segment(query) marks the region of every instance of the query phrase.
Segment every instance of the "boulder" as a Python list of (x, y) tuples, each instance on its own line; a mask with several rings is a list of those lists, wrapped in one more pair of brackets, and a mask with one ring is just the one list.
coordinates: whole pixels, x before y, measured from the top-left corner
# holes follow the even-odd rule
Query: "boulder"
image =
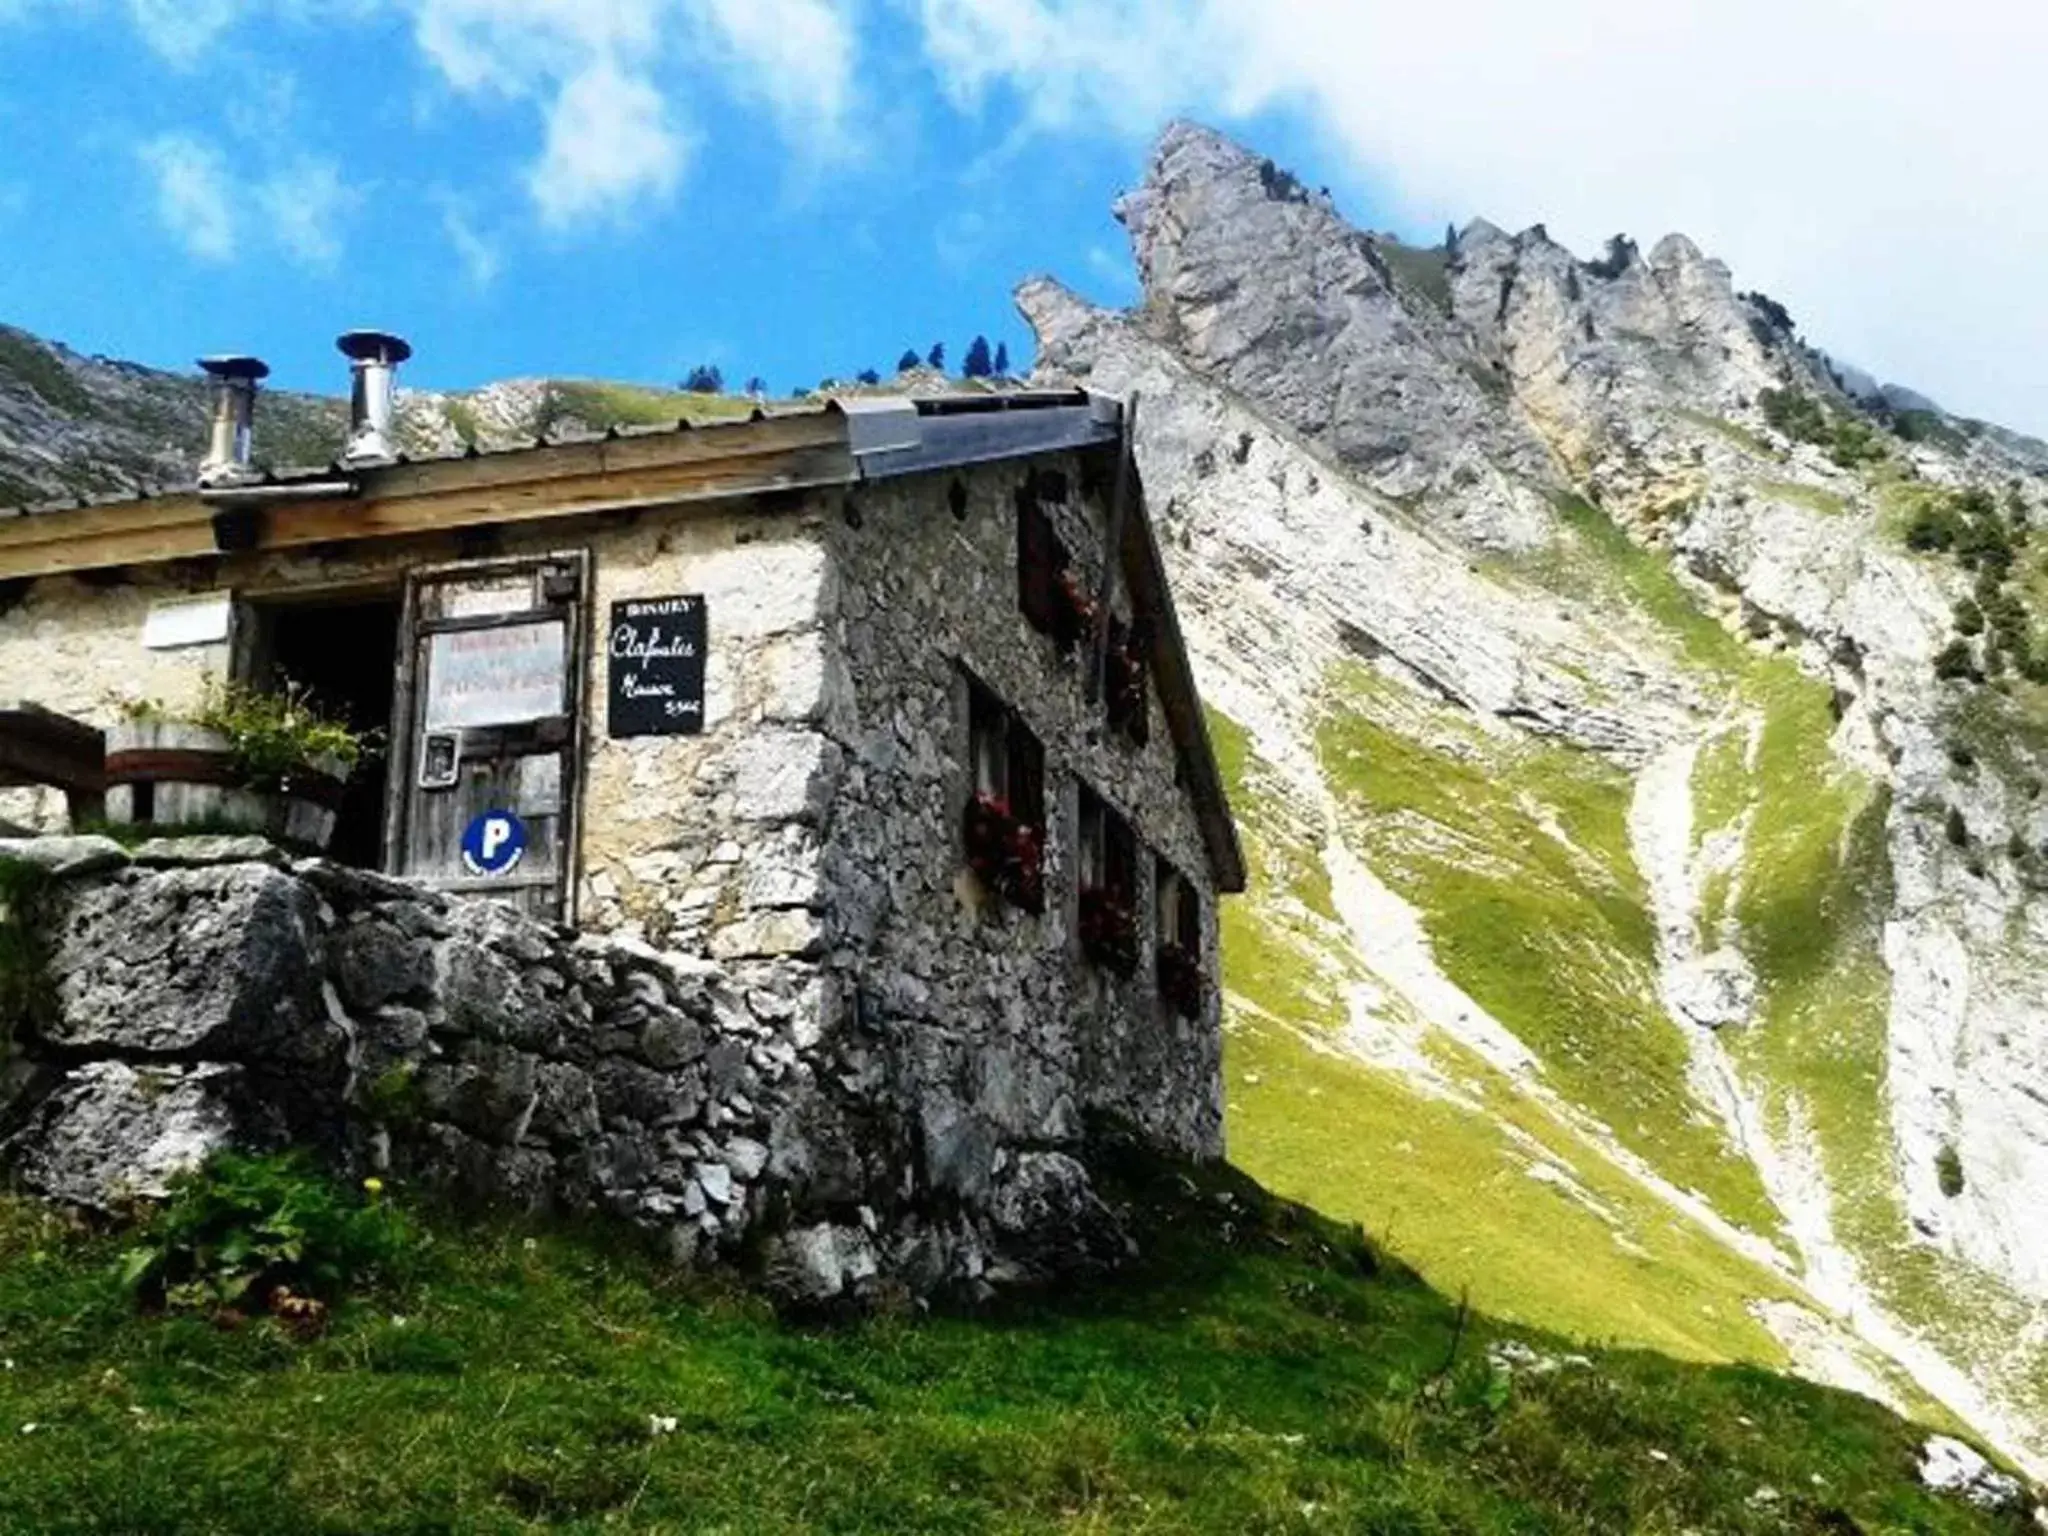
[(212, 1061), (252, 1058), (307, 1067), (336, 1065), (342, 1042), (321, 998), (317, 899), (303, 883), (267, 864), (245, 864), (159, 871), (132, 870), (106, 882), (64, 882), (37, 906), (55, 1008), (41, 1027), (46, 1042), (69, 1053)]
[(28, 1122), (1, 1150), (24, 1186), (55, 1200), (106, 1211), (137, 1197), (161, 1198), (176, 1175), (194, 1169), (216, 1150), (264, 1138), (266, 1128), (253, 1124), (242, 1069), (225, 1064), (135, 1065), (104, 1060), (75, 1068), (38, 1106)]
[(1933, 1490), (1955, 1494), (1982, 1509), (1999, 1510), (2017, 1507), (2025, 1493), (2018, 1479), (1996, 1470), (1984, 1456), (1962, 1441), (1943, 1435), (1933, 1435), (1926, 1441), (1918, 1470), (1922, 1483)]

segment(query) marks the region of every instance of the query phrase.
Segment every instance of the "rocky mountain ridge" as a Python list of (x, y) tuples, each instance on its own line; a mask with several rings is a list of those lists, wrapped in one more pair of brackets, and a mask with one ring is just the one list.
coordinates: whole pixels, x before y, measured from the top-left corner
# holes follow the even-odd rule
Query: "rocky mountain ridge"
[[(1788, 314), (1678, 235), (1581, 261), (1537, 228), (1513, 235), (1476, 220), (1431, 252), (1353, 229), (1285, 172), (1211, 131), (1181, 123), (1164, 133), (1140, 187), (1120, 201), (1145, 293), (1131, 314), (1098, 311), (1046, 279), (1019, 290), (1047, 374), (1140, 393), (1140, 457), (1207, 696), (1246, 734), (1253, 772), (1240, 795), (1256, 839), (1290, 843), (1303, 862), (1253, 896), (1250, 946), (1281, 946), (1329, 980), (1320, 998), (1239, 996), (1247, 1031), (1284, 1023), (1422, 1094), (1459, 1093), (1502, 1118), (1458, 1063), (1475, 1055), (1662, 1199), (1798, 1287), (1794, 1302), (1748, 1299), (1795, 1363), (1870, 1390), (1898, 1371), (2024, 1456), (2048, 1448), (2040, 1337), (2048, 1248), (2028, 1215), (2047, 1178), (2048, 969), (2033, 957), (2043, 933), (2041, 554), (2029, 543), (2048, 502), (2040, 445), (1858, 381), (1798, 338)], [(1531, 1178), (1585, 1177), (1586, 1147), (1568, 1172), (1511, 1149)]]
[[(0, 506), (123, 496), (191, 483), (206, 442), (210, 407), (207, 381), (200, 375), (173, 373), (77, 352), (12, 327), (0, 326)], [(530, 444), (545, 434), (601, 431), (616, 425), (669, 424), (744, 415), (754, 407), (750, 399), (596, 381), (533, 378), (497, 382), (472, 390), (450, 392), (401, 389), (398, 405), (401, 444), (406, 452), (445, 454), (471, 445), (487, 450)], [(345, 399), (268, 389), (260, 396), (255, 437), (257, 462), (277, 469), (326, 465), (339, 453), (347, 431)]]

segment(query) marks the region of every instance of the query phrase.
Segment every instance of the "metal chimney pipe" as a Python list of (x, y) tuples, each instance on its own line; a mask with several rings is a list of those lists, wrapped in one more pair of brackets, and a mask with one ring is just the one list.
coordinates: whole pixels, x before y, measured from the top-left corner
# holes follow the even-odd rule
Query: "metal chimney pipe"
[(201, 486), (232, 484), (252, 477), (253, 416), (258, 382), (271, 371), (261, 359), (245, 355), (216, 355), (198, 359), (198, 365), (212, 380), (212, 415), (209, 448), (200, 465), (198, 476)]
[(395, 334), (371, 330), (353, 330), (338, 337), (337, 346), (351, 361), (352, 379), (349, 435), (340, 462), (349, 467), (392, 462), (398, 455), (395, 430), (395, 368), (413, 355), (409, 343)]

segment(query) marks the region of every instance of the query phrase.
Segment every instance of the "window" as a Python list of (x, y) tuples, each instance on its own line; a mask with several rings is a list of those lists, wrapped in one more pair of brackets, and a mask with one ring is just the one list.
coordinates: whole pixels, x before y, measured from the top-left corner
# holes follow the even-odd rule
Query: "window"
[(1112, 729), (1134, 744), (1142, 746), (1149, 740), (1148, 673), (1152, 634), (1150, 623), (1141, 617), (1128, 625), (1112, 619), (1105, 663), (1104, 690), (1108, 720)]
[(1093, 583), (1076, 563), (1045, 509), (1047, 500), (1063, 500), (1065, 482), (1057, 476), (1040, 473), (1027, 480), (1017, 493), (1019, 605), (1030, 625), (1053, 638), (1062, 654), (1071, 654), (1078, 644), (1093, 644), (1099, 609), (1092, 592)]
[(971, 781), (963, 818), (963, 837), (969, 866), (987, 888), (1027, 911), (1037, 913), (1043, 910), (1043, 864), (1045, 829), (1043, 749), (1035, 736), (998, 697), (972, 677), (967, 678)]
[(1054, 633), (1058, 623), (1059, 575), (1071, 562), (1038, 496), (1034, 481), (1028, 480), (1017, 491), (1019, 607), (1030, 625), (1043, 632)]
[(1078, 927), (1083, 950), (1092, 961), (1127, 977), (1137, 970), (1140, 943), (1137, 916), (1137, 844), (1128, 822), (1085, 785), (1079, 791)]
[(1202, 916), (1200, 891), (1174, 867), (1160, 859), (1157, 880), (1157, 979), (1160, 998), (1185, 1017), (1197, 1017), (1202, 1010), (1204, 987), (1202, 964)]

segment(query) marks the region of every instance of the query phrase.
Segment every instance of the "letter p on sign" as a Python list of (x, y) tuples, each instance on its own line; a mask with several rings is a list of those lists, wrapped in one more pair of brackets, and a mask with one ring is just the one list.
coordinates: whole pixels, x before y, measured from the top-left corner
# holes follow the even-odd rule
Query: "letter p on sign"
[(527, 842), (526, 829), (518, 817), (507, 811), (493, 810), (478, 814), (466, 827), (461, 842), (461, 853), (464, 866), (474, 876), (498, 876), (509, 873), (518, 863), (525, 850)]

